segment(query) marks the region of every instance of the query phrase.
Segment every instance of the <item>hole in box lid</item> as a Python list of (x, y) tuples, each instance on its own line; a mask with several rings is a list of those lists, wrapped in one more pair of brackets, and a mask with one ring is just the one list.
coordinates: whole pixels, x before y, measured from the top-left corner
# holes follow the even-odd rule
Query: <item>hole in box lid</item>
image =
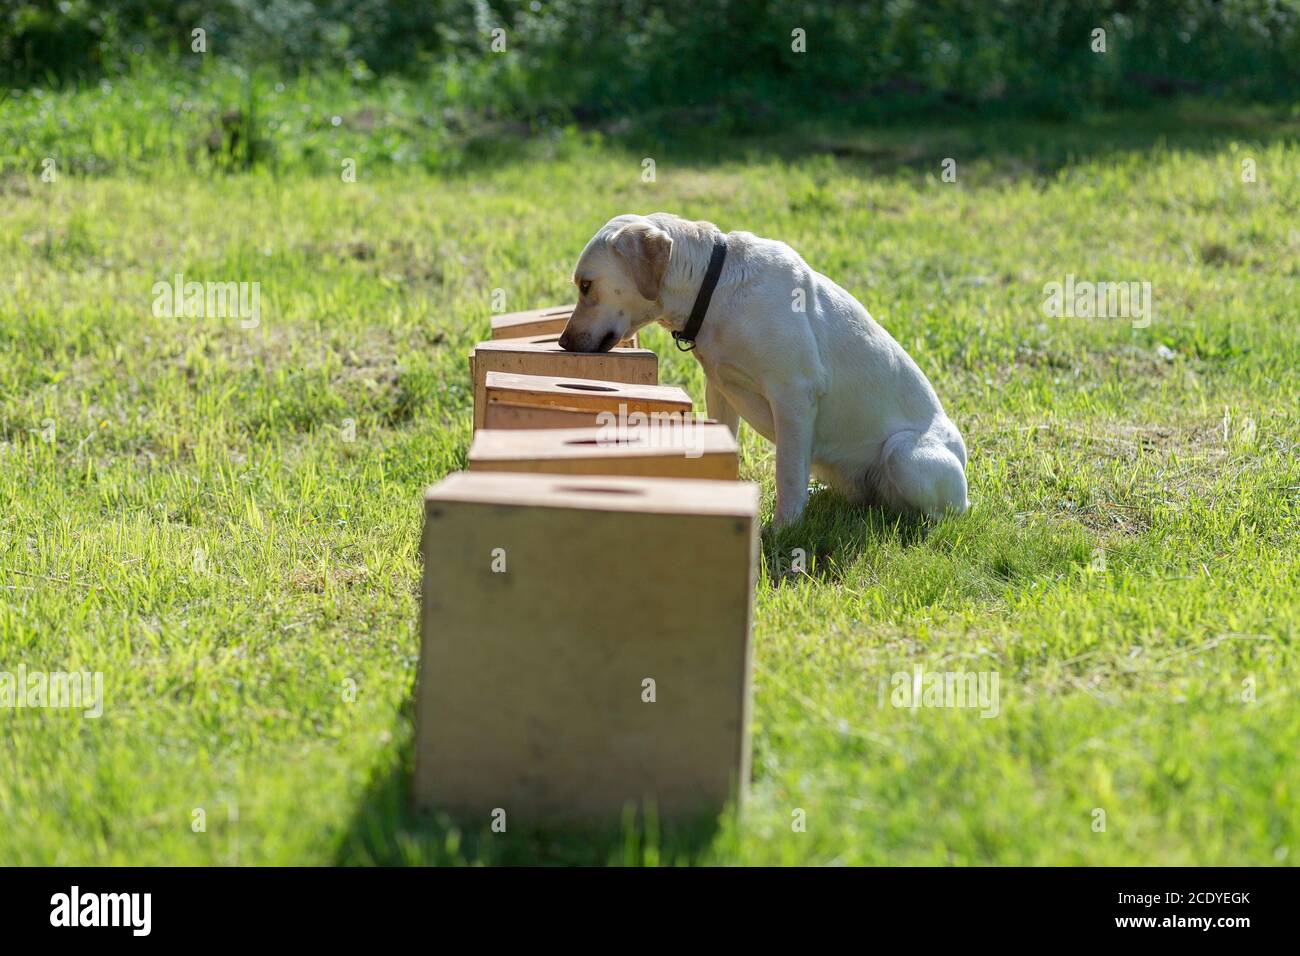
[(645, 493), (643, 489), (635, 488), (623, 488), (595, 486), (564, 485), (555, 487), (558, 491), (574, 493), (597, 493), (608, 494), (641, 495)]
[(620, 435), (612, 438), (589, 438), (571, 439), (565, 440), (564, 444), (569, 445), (575, 445), (592, 446), (608, 444), (628, 444), (639, 443), (641, 439), (633, 437), (624, 436)]
[(558, 387), (576, 390), (594, 391), (603, 392), (615, 392), (619, 390), (616, 387), (610, 386), (580, 383), (556, 383)]

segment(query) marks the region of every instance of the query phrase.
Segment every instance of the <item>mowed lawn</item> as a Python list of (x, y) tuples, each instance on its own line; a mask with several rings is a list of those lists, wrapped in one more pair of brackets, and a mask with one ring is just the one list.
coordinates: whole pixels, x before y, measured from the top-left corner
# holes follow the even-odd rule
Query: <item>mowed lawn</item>
[[(99, 720), (55, 710), (0, 709), (0, 864), (259, 864), (548, 862), (806, 864), (1294, 864), (1300, 861), (1300, 710), (1296, 697), (1300, 575), (1300, 162), (1295, 119), (1189, 122), (1177, 143), (1152, 133), (1140, 114), (1111, 124), (804, 134), (709, 155), (572, 138), (446, 174), (360, 167), (355, 184), (341, 181), (338, 161), (237, 175), (194, 174), (178, 163), (47, 181), (12, 172), (0, 181), (0, 671), (102, 671), (106, 702)], [(486, 333), (495, 289), (507, 311), (571, 301), (570, 269), (588, 236), (611, 215), (664, 210), (784, 240), (865, 304), (925, 370), (969, 445), (972, 512), (932, 527), (899, 521), (816, 491), (803, 526), (764, 536), (754, 629), (753, 781), (747, 805), (713, 829), (677, 831), (650, 821), (599, 834), (491, 832), (409, 812), (422, 488), (463, 466), (472, 424), (465, 354)], [(180, 273), (189, 281), (260, 282), (261, 323), (247, 330), (235, 319), (154, 316), (152, 286)], [(1047, 316), (1043, 286), (1074, 279), (1151, 282), (1152, 321)], [(996, 672), (1001, 690), (996, 717), (970, 709), (893, 707), (894, 675), (922, 672)], [(699, 368), (657, 328), (644, 337), (661, 355), (661, 379), (704, 397)], [(762, 484), (765, 522), (773, 505), (773, 449), (743, 429), (744, 476)], [(555, 588), (600, 585), (598, 568), (555, 568)], [(806, 573), (789, 571), (794, 548), (809, 555)], [(956, 158), (957, 182), (941, 180), (946, 157)]]

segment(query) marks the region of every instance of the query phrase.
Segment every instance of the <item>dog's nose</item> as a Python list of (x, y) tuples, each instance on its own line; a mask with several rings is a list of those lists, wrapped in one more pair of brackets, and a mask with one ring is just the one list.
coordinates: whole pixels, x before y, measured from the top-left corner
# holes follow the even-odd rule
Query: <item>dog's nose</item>
[(562, 349), (569, 351), (577, 351), (576, 346), (575, 337), (571, 334), (570, 330), (566, 328), (559, 337), (558, 343)]

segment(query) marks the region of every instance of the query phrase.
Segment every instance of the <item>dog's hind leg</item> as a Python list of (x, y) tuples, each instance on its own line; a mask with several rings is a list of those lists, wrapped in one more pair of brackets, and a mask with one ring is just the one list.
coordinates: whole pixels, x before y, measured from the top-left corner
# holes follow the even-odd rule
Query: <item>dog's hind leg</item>
[(895, 433), (885, 441), (881, 456), (877, 484), (881, 497), (895, 508), (936, 518), (949, 514), (962, 514), (968, 509), (967, 484), (964, 468), (965, 453), (959, 438), (937, 433), (934, 429), (923, 432), (908, 430)]

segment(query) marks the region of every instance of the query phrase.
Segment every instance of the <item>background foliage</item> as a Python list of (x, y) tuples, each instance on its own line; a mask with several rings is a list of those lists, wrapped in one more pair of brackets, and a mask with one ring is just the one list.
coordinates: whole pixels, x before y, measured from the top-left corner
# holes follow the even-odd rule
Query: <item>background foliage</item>
[[(138, 59), (163, 57), (197, 67), (201, 60), (190, 52), (191, 29), (205, 28), (210, 52), (246, 66), (273, 63), (283, 72), (344, 68), (361, 81), (384, 73), (434, 79), (449, 100), (522, 117), (561, 113), (591, 119), (656, 108), (719, 103), (740, 122), (760, 121), (773, 110), (796, 103), (803, 110), (1015, 109), (1058, 114), (1085, 105), (1114, 105), (1179, 91), (1276, 99), (1300, 87), (1300, 4), (1295, 0), (974, 0), (819, 3), (784, 0), (555, 0), (15, 0), (0, 8), (0, 79), (11, 85), (53, 84), (127, 72)], [(1090, 52), (1089, 33), (1099, 25), (1109, 31), (1106, 57)], [(491, 30), (506, 29), (507, 52), (490, 55)], [(807, 30), (807, 54), (791, 52), (791, 29)]]

